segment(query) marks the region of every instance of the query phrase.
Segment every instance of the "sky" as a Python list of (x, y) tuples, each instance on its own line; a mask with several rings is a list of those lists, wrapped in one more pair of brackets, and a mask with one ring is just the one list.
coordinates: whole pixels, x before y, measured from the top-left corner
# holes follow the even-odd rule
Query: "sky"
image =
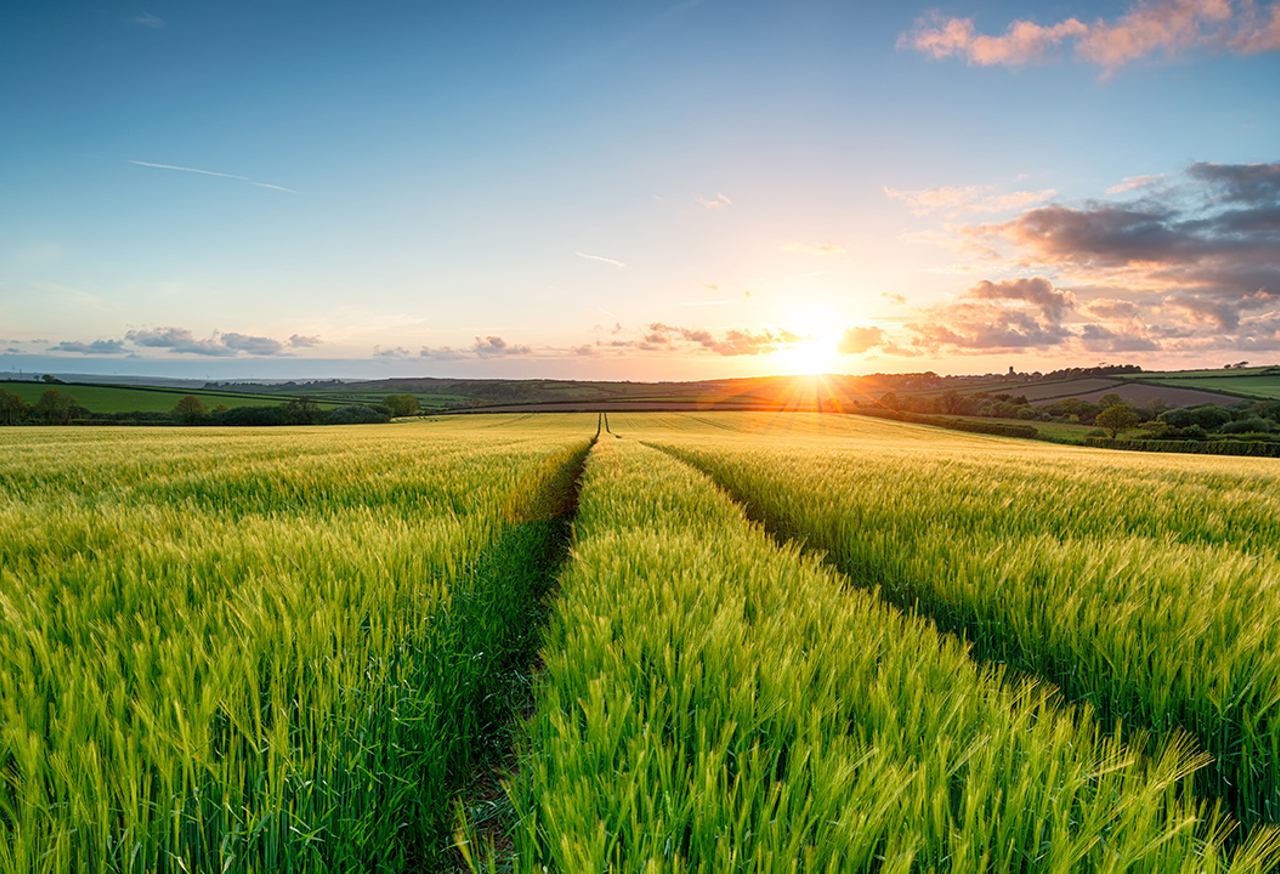
[(149, 2), (29, 3), (7, 14), (0, 52), (0, 371), (168, 375), (219, 379), (426, 376), (659, 380), (802, 373), (1043, 371), (1112, 362), (1173, 369), (1280, 362), (1280, 0), (1013, 3), (978, 0), (885, 4), (813, 0), (649, 3)]

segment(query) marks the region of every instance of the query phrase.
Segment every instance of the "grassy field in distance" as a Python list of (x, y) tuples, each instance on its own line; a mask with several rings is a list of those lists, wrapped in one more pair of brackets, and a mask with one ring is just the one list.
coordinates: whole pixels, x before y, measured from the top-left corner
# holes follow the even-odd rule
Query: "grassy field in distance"
[[(56, 389), (75, 398), (80, 405), (96, 413), (109, 413), (143, 411), (152, 412), (168, 412), (185, 396), (192, 395), (202, 400), (210, 410), (220, 404), (229, 407), (252, 406), (274, 406), (286, 402), (290, 397), (257, 394), (164, 388), (86, 384), (50, 384), (38, 382), (11, 382), (0, 382), (0, 388), (20, 396), (30, 405), (34, 405), (46, 390)], [(337, 407), (349, 402), (329, 402), (320, 402), (322, 408)]]

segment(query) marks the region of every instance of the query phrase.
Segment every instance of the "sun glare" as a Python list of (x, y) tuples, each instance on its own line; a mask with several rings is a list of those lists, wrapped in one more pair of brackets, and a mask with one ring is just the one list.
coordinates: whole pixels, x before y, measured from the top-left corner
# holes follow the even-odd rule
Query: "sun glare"
[(822, 374), (837, 371), (840, 357), (836, 348), (841, 335), (839, 326), (843, 320), (840, 314), (827, 310), (809, 310), (797, 314), (791, 319), (789, 329), (803, 337), (801, 341), (777, 353), (777, 362), (783, 372), (808, 375)]

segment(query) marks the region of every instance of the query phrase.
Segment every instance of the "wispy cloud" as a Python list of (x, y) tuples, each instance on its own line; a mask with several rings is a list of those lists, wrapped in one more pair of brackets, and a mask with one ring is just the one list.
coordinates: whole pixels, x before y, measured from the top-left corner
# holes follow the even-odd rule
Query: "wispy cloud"
[(1112, 186), (1105, 191), (1109, 195), (1115, 195), (1130, 191), (1149, 188), (1160, 184), (1167, 178), (1167, 174), (1152, 174), (1124, 178), (1121, 183)]
[(970, 18), (944, 18), (936, 14), (918, 21), (913, 32), (901, 34), (897, 46), (916, 49), (936, 59), (959, 56), (971, 65), (986, 66), (997, 65), (1016, 66), (1046, 61), (1065, 41), (1073, 41), (1076, 58), (1103, 67), (1107, 74), (1128, 63), (1159, 55), (1172, 61), (1195, 49), (1249, 54), (1280, 50), (1280, 2), (1262, 8), (1253, 0), (1233, 4), (1232, 0), (1156, 0), (1137, 3), (1113, 23), (1100, 19), (1090, 24), (1072, 17), (1048, 26), (1022, 20), (1014, 21), (1000, 37), (980, 34)]
[(732, 206), (733, 203), (731, 199), (722, 193), (717, 193), (714, 199), (701, 197), (697, 199), (699, 204), (705, 208), (712, 209), (719, 209), (728, 206)]
[(626, 269), (628, 265), (623, 262), (613, 259), (601, 256), (576, 251), (573, 253), (577, 256), (585, 259), (597, 261), (621, 268)]
[(131, 19), (132, 23), (153, 29), (159, 29), (165, 26), (164, 20), (150, 13), (143, 13)]
[(258, 182), (249, 177), (189, 167), (134, 160), (130, 159), (128, 162), (135, 165), (152, 168), (185, 172), (247, 182), (255, 186), (292, 193), (298, 193), (294, 190), (283, 186), (266, 183)]

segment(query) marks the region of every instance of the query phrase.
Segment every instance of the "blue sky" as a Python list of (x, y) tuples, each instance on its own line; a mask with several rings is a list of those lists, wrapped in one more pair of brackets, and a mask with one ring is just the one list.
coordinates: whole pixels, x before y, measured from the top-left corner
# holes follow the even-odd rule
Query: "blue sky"
[(1169, 0), (1144, 4), (951, 2), (935, 5), (708, 1), (677, 4), (401, 4), (267, 3), (29, 4), (0, 31), (0, 192), (0, 369), (227, 376), (440, 375), (669, 379), (798, 372), (1043, 370), (1102, 361), (1181, 367), (1280, 360), (1280, 34), (1275, 5), (1224, 0)]

